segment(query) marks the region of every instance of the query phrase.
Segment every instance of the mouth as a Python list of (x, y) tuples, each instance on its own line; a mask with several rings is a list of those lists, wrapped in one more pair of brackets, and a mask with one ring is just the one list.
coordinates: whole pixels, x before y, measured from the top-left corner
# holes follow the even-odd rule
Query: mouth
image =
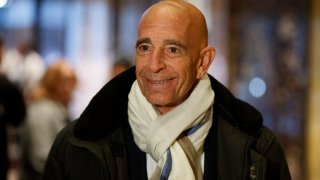
[(163, 84), (168, 82), (172, 79), (160, 80), (152, 80), (148, 79), (149, 83), (154, 84)]
[(159, 80), (155, 79), (147, 79), (147, 80), (150, 84), (159, 85), (165, 84), (173, 80), (174, 79), (176, 78), (164, 78)]

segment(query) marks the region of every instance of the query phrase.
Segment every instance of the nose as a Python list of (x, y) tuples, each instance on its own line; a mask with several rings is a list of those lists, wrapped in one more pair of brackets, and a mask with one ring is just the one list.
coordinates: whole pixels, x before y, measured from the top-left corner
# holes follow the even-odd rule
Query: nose
[(151, 71), (155, 73), (156, 73), (162, 70), (166, 67), (164, 60), (162, 51), (160, 50), (156, 50), (154, 51), (153, 52), (151, 58), (150, 56), (149, 66)]

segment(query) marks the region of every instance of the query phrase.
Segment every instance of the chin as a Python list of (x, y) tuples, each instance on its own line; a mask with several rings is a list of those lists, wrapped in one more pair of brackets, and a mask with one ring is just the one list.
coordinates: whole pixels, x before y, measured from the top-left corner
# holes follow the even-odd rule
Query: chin
[(156, 96), (149, 96), (151, 97), (147, 98), (148, 102), (152, 104), (152, 105), (159, 106), (164, 106), (169, 103), (168, 102), (165, 98), (163, 98), (158, 95), (154, 95)]

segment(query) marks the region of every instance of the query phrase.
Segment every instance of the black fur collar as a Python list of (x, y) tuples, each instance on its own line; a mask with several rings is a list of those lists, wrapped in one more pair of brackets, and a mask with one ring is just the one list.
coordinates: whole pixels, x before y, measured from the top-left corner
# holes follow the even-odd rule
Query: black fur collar
[[(128, 95), (132, 85), (136, 78), (135, 75), (135, 66), (110, 81), (95, 95), (77, 121), (74, 128), (74, 132), (77, 137), (84, 140), (95, 140), (107, 136), (124, 121), (128, 120), (127, 109)], [(261, 127), (262, 123), (262, 116), (257, 110), (248, 104), (234, 97), (229, 90), (211, 76), (210, 75), (211, 85), (215, 92), (214, 113), (218, 113), (231, 124), (249, 133), (252, 133)]]

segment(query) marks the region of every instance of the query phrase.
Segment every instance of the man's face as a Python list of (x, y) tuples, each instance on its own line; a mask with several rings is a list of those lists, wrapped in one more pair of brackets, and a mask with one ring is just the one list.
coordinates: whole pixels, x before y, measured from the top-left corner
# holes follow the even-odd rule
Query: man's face
[(197, 80), (197, 66), (200, 49), (194, 45), (190, 37), (195, 36), (189, 32), (190, 26), (188, 20), (181, 21), (179, 17), (170, 16), (164, 17), (158, 14), (145, 18), (141, 23), (139, 27), (138, 38), (136, 45), (136, 74), (138, 83), (143, 94), (151, 104), (153, 104), (162, 114), (167, 112), (184, 101), (189, 95)]

